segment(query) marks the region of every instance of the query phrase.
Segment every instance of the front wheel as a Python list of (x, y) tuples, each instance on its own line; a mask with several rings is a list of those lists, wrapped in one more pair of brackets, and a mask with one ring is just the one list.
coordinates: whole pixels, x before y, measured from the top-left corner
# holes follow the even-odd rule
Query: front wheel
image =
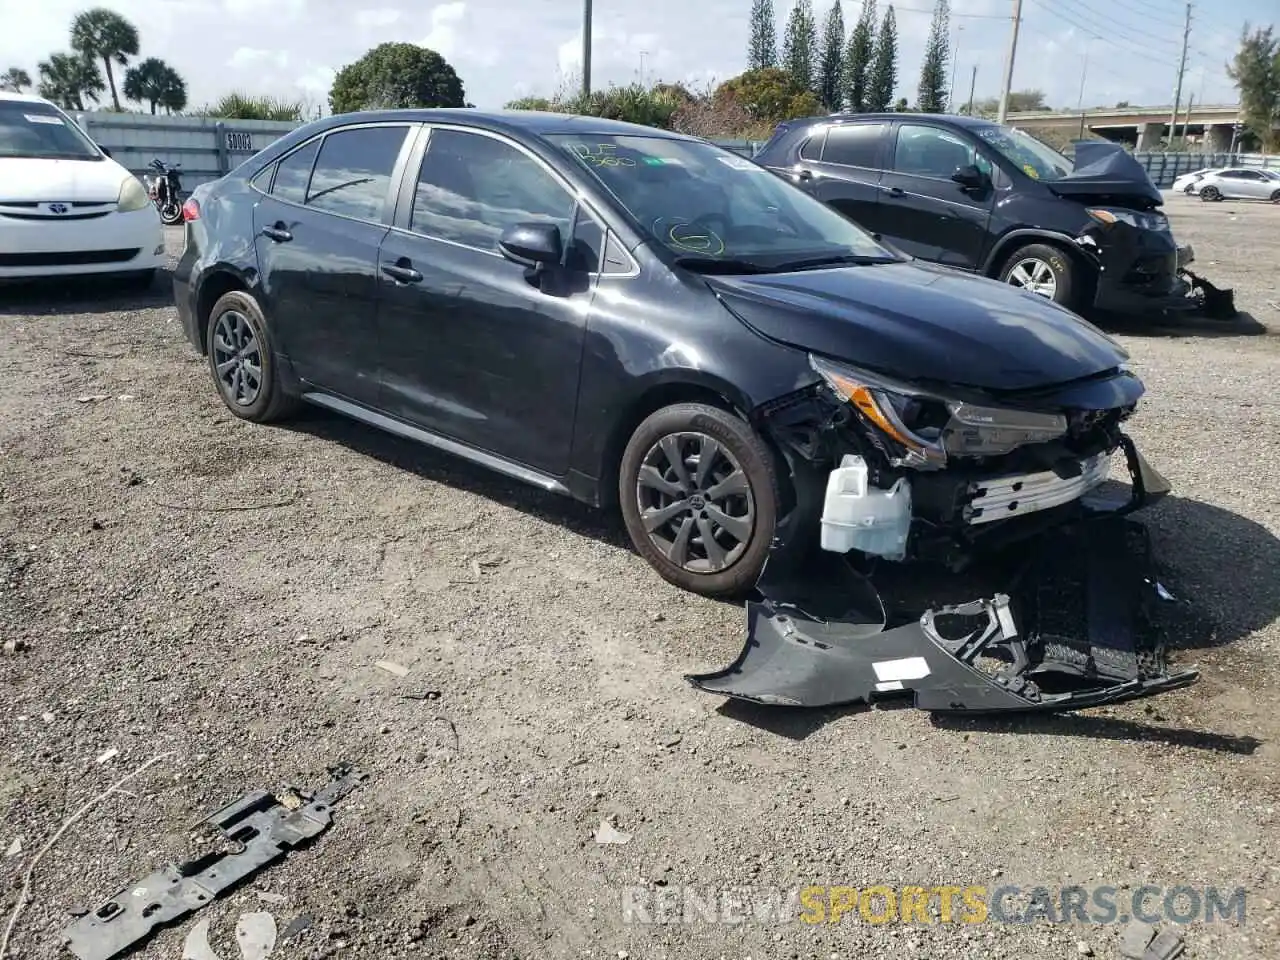
[(182, 207), (177, 201), (171, 200), (165, 202), (160, 211), (160, 215), (162, 222), (166, 225), (174, 225), (182, 222)]
[(999, 280), (1036, 294), (1068, 308), (1072, 307), (1077, 281), (1078, 268), (1069, 255), (1054, 247), (1043, 244), (1030, 244), (1014, 251), (1006, 260), (999, 274)]
[(778, 513), (779, 487), (772, 453), (745, 421), (729, 412), (705, 404), (685, 403), (662, 408), (640, 423), (624, 451), (619, 472), (619, 498), (624, 521), (633, 546), (665, 580), (681, 588), (707, 597), (738, 597), (754, 587), (770, 551)]

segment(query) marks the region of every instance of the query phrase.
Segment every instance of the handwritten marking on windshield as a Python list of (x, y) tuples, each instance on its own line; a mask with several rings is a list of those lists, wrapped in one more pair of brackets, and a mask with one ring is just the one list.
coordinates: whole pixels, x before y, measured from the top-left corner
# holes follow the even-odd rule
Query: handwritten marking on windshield
[(691, 224), (674, 224), (668, 231), (668, 239), (671, 245), (678, 248), (711, 256), (718, 256), (726, 251), (724, 241), (714, 232), (705, 228), (696, 228)]
[(589, 165), (600, 167), (633, 167), (637, 164), (633, 158), (616, 155), (617, 146), (613, 144), (597, 144), (593, 146), (585, 143), (570, 144), (569, 149), (582, 160)]

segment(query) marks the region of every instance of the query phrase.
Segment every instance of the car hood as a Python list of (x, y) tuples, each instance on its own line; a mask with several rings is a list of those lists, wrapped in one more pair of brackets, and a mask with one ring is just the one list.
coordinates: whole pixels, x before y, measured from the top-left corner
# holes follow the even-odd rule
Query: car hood
[(0, 202), (113, 202), (118, 199), (122, 182), (130, 173), (110, 158), (92, 160), (77, 160), (26, 158), (0, 158)]
[(1129, 198), (1138, 201), (1141, 206), (1161, 206), (1164, 197), (1151, 179), (1146, 170), (1122, 145), (1080, 140), (1075, 146), (1074, 171), (1062, 179), (1045, 182), (1049, 189), (1060, 196), (1076, 198), (1096, 197)]
[(704, 278), (728, 309), (759, 334), (799, 348), (910, 380), (932, 380), (1002, 392), (1053, 386), (1110, 371), (1127, 359), (1127, 353), (1106, 334), (1067, 310), (1043, 298), (995, 281), (913, 261), (785, 273)]

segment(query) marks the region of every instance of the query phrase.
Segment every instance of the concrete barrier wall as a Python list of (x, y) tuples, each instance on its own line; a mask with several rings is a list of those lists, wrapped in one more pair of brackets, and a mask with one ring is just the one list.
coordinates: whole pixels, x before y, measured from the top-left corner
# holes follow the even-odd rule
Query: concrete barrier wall
[(243, 120), (219, 120), (201, 117), (97, 112), (73, 114), (77, 121), (91, 138), (111, 152), (113, 158), (135, 174), (154, 173), (148, 166), (155, 157), (171, 165), (180, 165), (183, 190), (189, 191), (200, 184), (220, 177), (247, 158), (301, 124), (290, 122)]

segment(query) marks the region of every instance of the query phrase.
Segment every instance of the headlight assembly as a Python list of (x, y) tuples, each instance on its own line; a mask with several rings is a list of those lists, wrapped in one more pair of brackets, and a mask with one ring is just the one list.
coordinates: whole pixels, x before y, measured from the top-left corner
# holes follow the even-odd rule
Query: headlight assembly
[(1111, 226), (1117, 223), (1124, 223), (1137, 228), (1159, 231), (1165, 231), (1169, 229), (1167, 217), (1161, 213), (1149, 213), (1119, 208), (1088, 208), (1087, 213), (1095, 220), (1107, 226)]
[(838, 396), (855, 407), (864, 420), (901, 448), (901, 455), (890, 457), (893, 465), (934, 470), (945, 466), (949, 456), (989, 457), (1002, 455), (1024, 445), (1057, 439), (1067, 433), (1067, 420), (1061, 415), (979, 405), (940, 395), (826, 359), (810, 355), (811, 366)]
[(118, 212), (133, 212), (144, 208), (152, 203), (143, 184), (136, 177), (130, 176), (123, 181), (120, 188), (118, 200)]

